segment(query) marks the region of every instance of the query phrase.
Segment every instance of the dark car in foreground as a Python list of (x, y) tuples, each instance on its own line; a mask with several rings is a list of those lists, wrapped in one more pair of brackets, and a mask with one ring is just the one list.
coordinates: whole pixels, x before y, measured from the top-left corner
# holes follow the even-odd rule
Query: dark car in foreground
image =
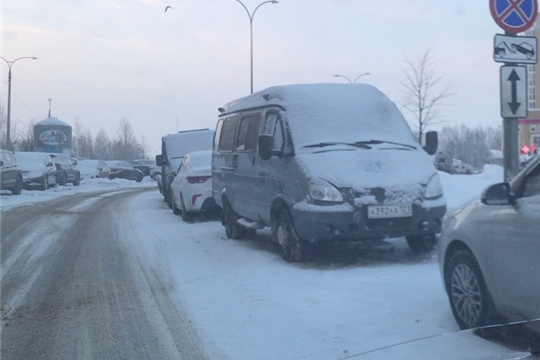
[[(484, 192), (480, 200), (458, 209), (445, 216), (439, 247), (439, 263), (444, 284), (454, 316), (461, 328), (465, 329), (506, 322), (527, 321), (540, 318), (540, 157), (536, 157), (509, 183), (505, 182), (490, 186)], [(540, 345), (540, 326), (532, 321), (528, 326), (537, 336)]]
[(134, 167), (139, 170), (143, 173), (143, 176), (149, 176), (151, 168), (152, 168), (150, 164), (146, 163), (145, 163), (141, 160), (131, 160), (127, 162), (129, 163)]
[(120, 178), (138, 181), (136, 182), (141, 182), (144, 176), (143, 172), (138, 169), (134, 168), (129, 162), (125, 161), (106, 161), (106, 163), (109, 167), (111, 172), (109, 176), (111, 179)]
[(22, 172), (21, 168), (16, 159), (11, 152), (2, 149), (0, 152), (0, 167), (1, 189), (4, 190), (10, 190), (12, 194), (17, 195), (21, 193), (23, 185), (23, 181)]
[(57, 186), (56, 175), (57, 171), (51, 156), (45, 153), (37, 152), (16, 152), (14, 155), (22, 169), (24, 185), (24, 188), (30, 189), (37, 187), (42, 190), (46, 190), (51, 186)]
[(81, 178), (80, 172), (75, 162), (70, 158), (64, 155), (60, 154), (49, 154), (52, 158), (54, 163), (57, 170), (57, 183), (60, 185), (66, 185), (71, 182), (75, 186), (79, 186)]

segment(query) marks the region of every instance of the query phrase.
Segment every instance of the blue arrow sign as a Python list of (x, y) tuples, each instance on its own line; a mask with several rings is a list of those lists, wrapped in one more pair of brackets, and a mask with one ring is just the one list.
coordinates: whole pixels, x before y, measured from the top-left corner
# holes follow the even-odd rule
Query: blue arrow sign
[(536, 19), (538, 7), (537, 0), (490, 0), (490, 10), (493, 18), (498, 25), (503, 29), (508, 32), (516, 34), (527, 30), (533, 25)]

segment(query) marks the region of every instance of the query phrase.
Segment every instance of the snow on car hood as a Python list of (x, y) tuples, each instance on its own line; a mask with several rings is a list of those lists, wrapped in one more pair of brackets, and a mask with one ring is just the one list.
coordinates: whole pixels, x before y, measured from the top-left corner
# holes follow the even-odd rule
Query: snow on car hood
[(383, 187), (396, 193), (409, 194), (412, 200), (417, 199), (422, 196), (425, 186), (433, 176), (438, 176), (429, 156), (422, 150), (402, 150), (388, 149), (388, 146), (379, 145), (370, 149), (356, 148), (344, 145), (328, 148), (318, 149), (308, 153), (297, 154), (296, 159), (308, 177), (313, 178), (319, 178), (327, 181), (339, 188), (352, 188), (355, 192), (364, 193), (368, 188)]

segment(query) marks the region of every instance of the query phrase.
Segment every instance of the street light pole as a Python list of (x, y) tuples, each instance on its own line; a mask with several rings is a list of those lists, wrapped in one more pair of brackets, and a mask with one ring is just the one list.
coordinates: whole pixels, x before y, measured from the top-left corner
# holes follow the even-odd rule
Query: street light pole
[(261, 3), (254, 9), (252, 13), (250, 13), (246, 6), (239, 0), (235, 0), (242, 5), (246, 12), (249, 18), (250, 24), (250, 80), (250, 90), (252, 94), (253, 92), (253, 19), (258, 8), (267, 3), (277, 4), (278, 2), (277, 0), (273, 0), (265, 1)]
[(368, 72), (364, 73), (363, 73), (359, 75), (358, 75), (354, 81), (354, 82), (352, 81), (346, 76), (338, 74), (332, 75), (335, 77), (342, 77), (349, 81), (348, 82), (352, 84), (352, 83), (356, 83), (360, 77), (367, 75), (370, 75), (370, 73)]
[(1, 59), (5, 61), (8, 66), (9, 70), (8, 71), (8, 95), (7, 118), (7, 127), (6, 142), (6, 146), (8, 150), (11, 150), (10, 125), (11, 111), (11, 91), (12, 67), (15, 62), (22, 59), (31, 59), (36, 61), (37, 57), (21, 57), (11, 61), (6, 60), (4, 57), (0, 57)]

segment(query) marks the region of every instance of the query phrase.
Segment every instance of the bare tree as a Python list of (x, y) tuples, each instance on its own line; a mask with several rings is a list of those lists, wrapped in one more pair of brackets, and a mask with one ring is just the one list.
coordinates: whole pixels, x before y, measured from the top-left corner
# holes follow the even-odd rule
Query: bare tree
[(113, 146), (114, 158), (121, 160), (128, 160), (137, 158), (138, 150), (137, 152), (138, 144), (132, 126), (130, 122), (124, 118), (120, 122), (118, 130), (117, 129), (118, 138), (114, 141)]
[(448, 86), (440, 88), (443, 77), (437, 74), (436, 70), (431, 57), (431, 51), (427, 50), (417, 62), (405, 57), (401, 60), (401, 69), (406, 79), (401, 83), (404, 88), (403, 92), (404, 96), (402, 106), (414, 116), (415, 120), (413, 127), (420, 143), (422, 142), (423, 134), (429, 126), (434, 124), (434, 120), (440, 117), (439, 109), (440, 105), (443, 105), (442, 100), (451, 95)]
[(101, 128), (96, 135), (94, 143), (94, 148), (93, 152), (95, 157), (102, 160), (111, 160), (111, 148), (112, 144), (105, 130)]

